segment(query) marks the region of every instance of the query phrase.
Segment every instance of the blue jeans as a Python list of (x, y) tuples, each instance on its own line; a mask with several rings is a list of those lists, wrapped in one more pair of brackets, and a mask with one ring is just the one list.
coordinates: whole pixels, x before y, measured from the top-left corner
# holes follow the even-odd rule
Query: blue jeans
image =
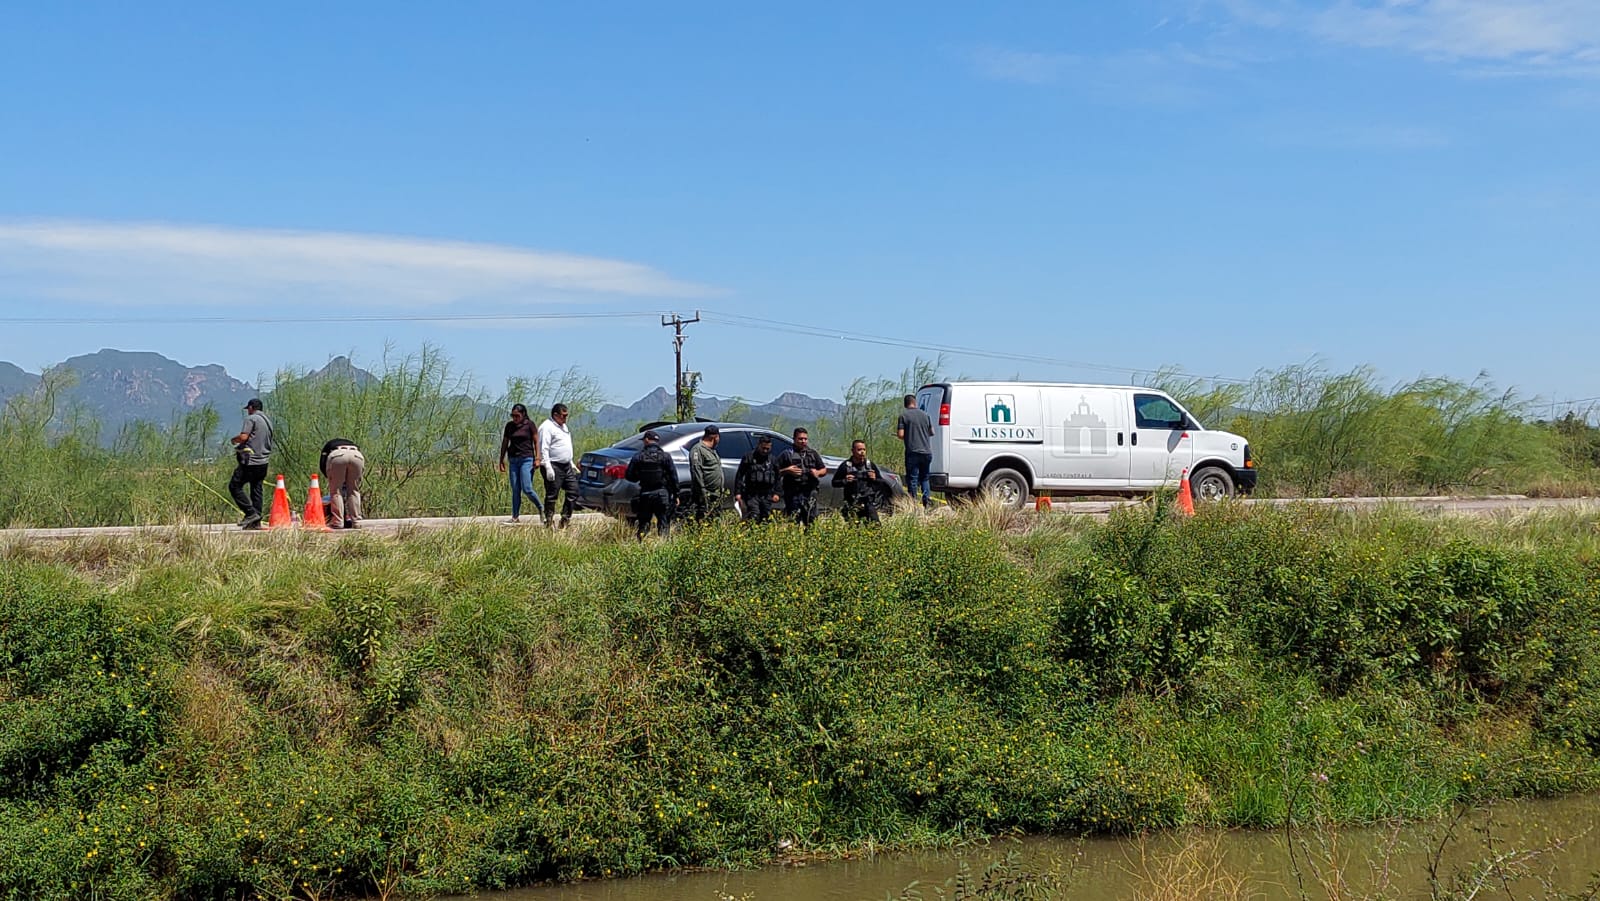
[(509, 458), (508, 473), (511, 492), (512, 517), (518, 519), (524, 494), (532, 504), (535, 511), (542, 513), (542, 505), (538, 496), (534, 493), (533, 482), (534, 458), (529, 456), (514, 456)]
[(907, 452), (905, 456), (906, 486), (910, 496), (914, 501), (918, 496), (918, 488), (919, 482), (921, 487), (921, 499), (924, 505), (930, 504), (931, 492), (929, 477), (932, 458), (931, 454)]

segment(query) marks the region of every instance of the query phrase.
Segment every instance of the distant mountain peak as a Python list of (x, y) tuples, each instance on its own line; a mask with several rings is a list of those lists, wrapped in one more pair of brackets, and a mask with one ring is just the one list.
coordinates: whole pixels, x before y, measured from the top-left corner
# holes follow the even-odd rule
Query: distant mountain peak
[[(54, 371), (71, 371), (74, 383), (66, 389), (63, 400), (84, 410), (100, 423), (102, 440), (110, 440), (129, 422), (141, 420), (167, 424), (191, 410), (210, 404), (219, 411), (238, 410), (256, 391), (251, 385), (231, 377), (221, 365), (187, 366), (155, 352), (105, 348), (93, 353), (74, 356), (50, 368)], [(12, 395), (31, 390), (39, 383), (40, 376), (28, 373), (11, 364), (0, 363), (0, 404)]]

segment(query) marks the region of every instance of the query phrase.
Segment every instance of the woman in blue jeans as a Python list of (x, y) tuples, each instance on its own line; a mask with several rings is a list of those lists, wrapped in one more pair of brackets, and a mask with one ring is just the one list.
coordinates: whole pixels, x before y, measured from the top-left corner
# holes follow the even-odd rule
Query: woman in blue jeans
[(541, 465), (537, 427), (528, 416), (526, 407), (519, 403), (512, 406), (509, 422), (505, 425), (500, 452), (499, 468), (501, 472), (509, 472), (512, 511), (511, 522), (519, 522), (522, 500), (525, 495), (537, 513), (542, 513), (542, 504), (533, 489), (533, 474)]

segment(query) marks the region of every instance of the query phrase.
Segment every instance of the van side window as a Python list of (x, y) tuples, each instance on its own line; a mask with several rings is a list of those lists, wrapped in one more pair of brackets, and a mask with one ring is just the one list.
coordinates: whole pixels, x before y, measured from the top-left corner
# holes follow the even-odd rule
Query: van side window
[(1186, 417), (1170, 400), (1159, 395), (1147, 394), (1135, 394), (1134, 399), (1136, 418), (1136, 427), (1142, 429), (1155, 429), (1180, 430), (1186, 428)]

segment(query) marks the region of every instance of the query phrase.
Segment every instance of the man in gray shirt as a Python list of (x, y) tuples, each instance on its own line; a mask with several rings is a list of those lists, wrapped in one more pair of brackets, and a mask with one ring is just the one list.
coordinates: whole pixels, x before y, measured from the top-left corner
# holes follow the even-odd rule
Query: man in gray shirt
[(897, 436), (904, 443), (906, 480), (907, 490), (914, 501), (918, 495), (918, 486), (920, 481), (922, 503), (925, 508), (931, 506), (931, 490), (929, 482), (929, 474), (932, 458), (932, 443), (933, 427), (927, 414), (917, 407), (915, 395), (907, 394), (904, 398), (904, 408), (898, 419), (896, 428)]
[(244, 515), (239, 527), (248, 530), (260, 529), (262, 518), (263, 484), (266, 477), (272, 445), (272, 425), (262, 411), (262, 401), (252, 397), (245, 406), (246, 417), (239, 434), (230, 439), (235, 448), (236, 466), (229, 483), (229, 491)]

